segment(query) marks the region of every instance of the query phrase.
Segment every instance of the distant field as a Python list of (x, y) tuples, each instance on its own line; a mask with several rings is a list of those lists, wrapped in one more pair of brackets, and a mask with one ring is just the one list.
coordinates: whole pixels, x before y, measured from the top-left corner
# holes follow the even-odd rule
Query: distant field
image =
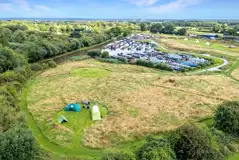
[[(217, 105), (223, 101), (238, 99), (239, 89), (238, 84), (229, 78), (223, 75), (213, 75), (187, 76), (177, 73), (164, 72), (144, 67), (140, 67), (132, 65), (107, 64), (93, 60), (87, 60), (79, 62), (69, 62), (47, 71), (37, 76), (28, 94), (28, 107), (42, 133), (51, 141), (69, 148), (80, 149), (84, 146), (96, 148), (105, 148), (117, 145), (122, 142), (130, 141), (139, 139), (150, 133), (157, 133), (163, 131), (174, 129), (190, 119), (197, 119), (212, 115)], [(67, 103), (78, 102), (85, 99), (93, 100), (106, 106), (109, 114), (101, 122), (91, 123), (90, 116), (82, 116), (87, 120), (87, 125), (82, 124), (81, 116), (75, 116), (79, 120), (79, 124), (71, 118), (68, 124), (59, 125), (56, 118), (61, 114), (66, 116), (63, 110), (65, 101)], [(75, 124), (73, 129), (71, 123)]]
[[(196, 40), (197, 39), (188, 39), (187, 41), (181, 38), (178, 39), (174, 38), (175, 39), (170, 38), (170, 39), (164, 36), (162, 37), (157, 39), (157, 42), (162, 45), (166, 47), (166, 48), (179, 50), (182, 51), (186, 51), (205, 52), (209, 54), (216, 54), (228, 56), (239, 57), (239, 44), (237, 43), (224, 42), (216, 41), (205, 40), (199, 39), (200, 44), (199, 42), (197, 45)], [(230, 45), (233, 45), (237, 48), (229, 48)], [(204, 43), (208, 42), (211, 44), (208, 46)]]

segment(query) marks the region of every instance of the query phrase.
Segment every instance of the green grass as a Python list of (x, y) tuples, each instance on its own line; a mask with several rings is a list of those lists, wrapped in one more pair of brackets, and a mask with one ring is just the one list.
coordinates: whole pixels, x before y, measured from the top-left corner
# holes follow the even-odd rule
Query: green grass
[(80, 69), (75, 69), (72, 71), (72, 75), (75, 76), (79, 76), (85, 78), (102, 78), (108, 76), (110, 72), (107, 70), (99, 68), (78, 68)]
[[(67, 118), (68, 122), (60, 125), (64, 126), (74, 132), (74, 137), (72, 141), (73, 142), (70, 146), (75, 148), (79, 148), (79, 146), (82, 146), (81, 141), (84, 134), (84, 129), (95, 123), (97, 121), (92, 121), (91, 110), (82, 108), (80, 112), (67, 112), (63, 110), (59, 112), (56, 114), (54, 120), (55, 118), (56, 123), (58, 123), (58, 118), (61, 116), (63, 116)], [(107, 115), (107, 110), (104, 106), (99, 103), (96, 103), (99, 107), (101, 114), (102, 118), (105, 118)], [(92, 102), (91, 107), (92, 107), (96, 104)], [(83, 106), (83, 104), (80, 104), (80, 106)]]
[(226, 160), (239, 160), (239, 153), (228, 157), (228, 159)]
[(63, 146), (50, 142), (48, 138), (43, 135), (41, 131), (38, 127), (34, 119), (27, 106), (27, 98), (28, 92), (30, 88), (34, 83), (34, 80), (31, 80), (22, 92), (20, 99), (21, 101), (19, 105), (21, 108), (25, 113), (29, 128), (32, 132), (37, 141), (40, 145), (44, 149), (57, 155), (73, 157), (80, 157), (86, 159), (99, 159), (99, 156), (100, 158), (102, 154), (102, 150), (97, 149), (93, 149), (81, 146), (79, 146), (76, 148), (73, 146)]

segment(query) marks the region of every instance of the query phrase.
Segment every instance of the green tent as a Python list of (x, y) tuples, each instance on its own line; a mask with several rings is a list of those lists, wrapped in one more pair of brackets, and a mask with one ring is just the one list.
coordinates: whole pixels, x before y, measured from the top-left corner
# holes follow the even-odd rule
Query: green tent
[(102, 119), (101, 116), (99, 108), (96, 104), (95, 106), (92, 107), (91, 112), (92, 116), (92, 120), (95, 120), (93, 121), (97, 120), (101, 120)]
[(68, 122), (68, 121), (64, 116), (60, 116), (58, 119), (58, 122), (62, 124)]

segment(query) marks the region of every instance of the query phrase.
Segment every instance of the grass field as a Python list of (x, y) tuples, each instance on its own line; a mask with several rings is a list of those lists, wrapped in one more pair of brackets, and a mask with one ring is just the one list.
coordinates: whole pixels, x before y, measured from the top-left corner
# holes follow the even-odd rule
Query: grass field
[(237, 68), (232, 72), (232, 76), (236, 79), (239, 80), (239, 67)]
[(200, 39), (198, 44), (196, 43), (196, 39), (190, 39), (186, 41), (183, 39), (169, 38), (171, 39), (164, 37), (158, 39), (157, 38), (157, 42), (162, 45), (169, 49), (174, 49), (182, 51), (201, 52), (202, 54), (202, 52), (214, 55), (216, 55), (228, 57), (234, 57), (238, 58), (239, 56), (239, 45), (234, 43), (233, 44), (235, 46), (237, 47), (235, 48), (229, 48), (229, 47), (232, 43), (221, 42), (217, 41), (210, 41), (209, 40), (210, 44), (208, 47), (205, 43), (209, 41)]
[[(238, 99), (239, 89), (238, 83), (226, 76), (218, 74), (217, 75), (185, 76), (184, 74), (159, 71), (153, 69), (131, 65), (110, 64), (102, 63), (91, 59), (79, 62), (69, 62), (47, 71), (41, 74), (31, 83), (28, 94), (27, 101), (29, 110), (42, 134), (52, 143), (66, 148), (73, 153), (79, 150), (85, 151), (84, 154), (91, 154), (87, 148), (104, 148), (105, 151), (122, 149), (122, 144), (126, 150), (136, 145), (136, 147), (144, 141), (143, 137), (150, 133), (155, 134), (164, 131), (171, 130), (190, 120), (195, 120), (212, 115), (217, 105), (224, 101)], [(89, 111), (85, 110), (79, 113), (67, 113), (63, 111), (64, 103), (70, 103), (79, 102), (85, 99), (95, 101), (104, 108), (106, 107), (108, 111), (108, 116), (104, 116), (103, 120), (98, 122), (92, 123)], [(58, 115), (63, 115), (69, 119), (68, 123), (62, 125), (57, 122)], [(96, 149), (96, 155), (100, 154)]]

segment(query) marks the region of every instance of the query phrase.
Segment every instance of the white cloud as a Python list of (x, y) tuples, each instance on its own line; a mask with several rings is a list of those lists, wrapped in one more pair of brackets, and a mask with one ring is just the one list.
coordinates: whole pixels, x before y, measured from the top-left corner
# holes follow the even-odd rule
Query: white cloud
[(202, 0), (176, 0), (171, 2), (170, 2), (166, 4), (159, 5), (159, 6), (151, 7), (148, 9), (152, 12), (161, 13), (167, 13), (177, 11), (181, 9), (196, 5), (202, 2)]
[(128, 3), (134, 4), (138, 6), (149, 6), (154, 4), (159, 0), (123, 0), (128, 2), (130, 2)]
[(0, 7), (2, 11), (13, 11), (11, 4), (7, 3), (0, 3)]
[(37, 10), (38, 9), (45, 11), (50, 11), (52, 9), (44, 5), (36, 5), (34, 6)]

